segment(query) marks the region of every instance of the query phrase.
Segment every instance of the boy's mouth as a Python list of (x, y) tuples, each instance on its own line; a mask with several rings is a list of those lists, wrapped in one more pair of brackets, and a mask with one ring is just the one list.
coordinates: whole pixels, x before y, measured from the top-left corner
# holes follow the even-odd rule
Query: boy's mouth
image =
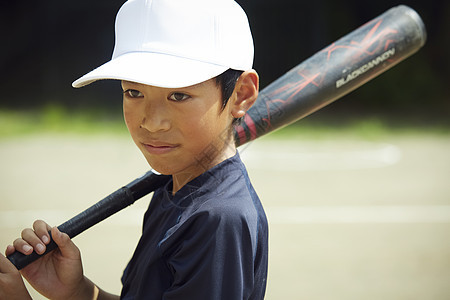
[(148, 152), (155, 155), (168, 153), (177, 148), (180, 145), (174, 144), (163, 143), (157, 142), (154, 142), (150, 143), (142, 143), (142, 144), (146, 150)]

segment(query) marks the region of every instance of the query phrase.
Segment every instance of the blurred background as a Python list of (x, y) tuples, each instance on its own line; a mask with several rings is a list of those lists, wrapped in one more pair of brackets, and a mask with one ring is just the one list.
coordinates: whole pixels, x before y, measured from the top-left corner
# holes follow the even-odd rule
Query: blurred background
[[(248, 13), (255, 40), (255, 68), (260, 74), (262, 88), (296, 65), (339, 38), (392, 7), (401, 4), (406, 4), (417, 10), (423, 19), (428, 33), (428, 41), (424, 48), (406, 61), (347, 97), (339, 103), (323, 110), (320, 114), (324, 119), (344, 117), (393, 116), (390, 121), (404, 119), (423, 126), (439, 123), (448, 124), (450, 108), (449, 99), (450, 60), (448, 53), (450, 38), (450, 5), (448, 1), (438, 0), (427, 1), (421, 0), (399, 2), (390, 0), (370, 1), (333, 1), (329, 0), (303, 1), (250, 1), (240, 0), (239, 2)], [(43, 2), (29, 1), (3, 1), (0, 5), (0, 20), (3, 41), (0, 49), (1, 89), (0, 108), (15, 109), (38, 109), (51, 105), (56, 105), (69, 109), (98, 109), (104, 111), (120, 111), (121, 96), (116, 82), (103, 82), (78, 90), (71, 88), (71, 82), (110, 59), (114, 43), (114, 23), (115, 15), (123, 0), (99, 0), (93, 1), (81, 0), (74, 2), (48, 0)]]
[[(256, 46), (254, 67), (260, 75), (262, 88), (321, 49), (392, 7), (403, 3), (414, 8), (423, 19), (428, 33), (427, 43), (419, 52), (360, 88), (303, 120), (240, 149), (254, 185), (264, 204), (270, 223), (270, 257), (267, 299), (450, 299), (450, 126), (450, 60), (448, 54), (450, 39), (450, 2), (432, 0), (398, 1), (336, 1), (238, 0), (249, 16)], [(0, 58), (0, 250), (16, 238), (23, 228), (39, 217), (56, 226), (147, 170), (148, 166), (128, 136), (121, 115), (122, 98), (119, 82), (102, 81), (80, 89), (72, 89), (71, 82), (110, 59), (114, 42), (114, 18), (123, 0), (35, 1), (24, 0), (0, 2), (0, 21), (2, 37)], [(139, 238), (142, 215), (151, 198), (147, 198), (77, 237), (76, 242), (82, 250), (87, 275), (105, 289), (118, 293), (120, 289), (120, 276)], [(33, 292), (35, 299), (42, 298)]]

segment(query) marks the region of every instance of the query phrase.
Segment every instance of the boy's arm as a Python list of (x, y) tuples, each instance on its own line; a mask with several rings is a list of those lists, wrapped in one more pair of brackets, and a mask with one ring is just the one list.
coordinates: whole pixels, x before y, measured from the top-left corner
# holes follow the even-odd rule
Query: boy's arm
[(84, 282), (77, 292), (80, 292), (76, 294), (72, 297), (68, 299), (62, 299), (65, 300), (117, 300), (121, 298), (117, 295), (114, 295), (107, 292), (101, 289), (90, 280), (86, 277), (84, 277)]
[(103, 291), (99, 290), (92, 282), (83, 275), (83, 270), (80, 251), (67, 234), (60, 232), (57, 227), (52, 228), (43, 221), (38, 220), (33, 225), (33, 229), (29, 228), (22, 231), (22, 238), (19, 238), (14, 241), (14, 246), (7, 246), (6, 255), (9, 255), (15, 251), (18, 251), (26, 255), (35, 251), (42, 254), (45, 250), (45, 246), (49, 243), (50, 239), (48, 232), (50, 229), (54, 241), (59, 247), (55, 250), (23, 268), (20, 272), (6, 258), (2, 259), (1, 267), (9, 267), (8, 279), (15, 279), (8, 285), (17, 287), (21, 292), (26, 286), (21, 287), (20, 282), (23, 282), (20, 277), (20, 273), (31, 285), (38, 292), (50, 299), (61, 299), (65, 300), (80, 299), (118, 299)]
[(86, 278), (85, 278), (87, 282), (88, 287), (87, 291), (89, 292), (81, 296), (77, 299), (84, 299), (103, 300), (116, 300), (121, 298), (117, 295), (114, 295), (107, 292), (97, 287), (93, 282)]
[(10, 299), (12, 300), (17, 299), (21, 299), (26, 300), (31, 298), (27, 290), (20, 274), (13, 264), (4, 256), (0, 254), (0, 299)]
[(108, 293), (102, 290), (99, 290), (98, 297), (93, 299), (100, 300), (116, 300), (121, 298), (119, 296)]

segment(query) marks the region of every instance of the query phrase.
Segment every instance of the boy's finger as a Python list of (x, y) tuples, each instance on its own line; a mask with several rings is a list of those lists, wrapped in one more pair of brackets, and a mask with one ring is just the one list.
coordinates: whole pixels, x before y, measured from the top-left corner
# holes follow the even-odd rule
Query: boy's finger
[(14, 239), (13, 246), (15, 249), (17, 251), (23, 254), (28, 255), (32, 253), (33, 251), (33, 247), (28, 243), (22, 239), (20, 238), (19, 238), (15, 240)]
[(51, 233), (54, 241), (58, 246), (59, 249), (64, 257), (69, 257), (74, 259), (78, 259), (80, 256), (80, 254), (79, 250), (66, 233), (62, 233), (56, 226), (51, 229)]
[[(29, 228), (28, 229), (24, 229), (22, 232), (22, 240), (24, 241), (30, 246), (39, 254), (41, 254), (45, 252), (46, 247), (44, 243), (38, 236), (35, 231)], [(26, 254), (29, 252), (27, 245), (22, 243), (20, 239), (16, 239), (17, 243), (24, 247), (26, 247), (22, 249), (27, 253), (23, 253)], [(16, 250), (20, 251), (20, 247), (19, 249), (14, 243)]]
[(5, 251), (5, 255), (8, 256), (11, 254), (15, 252), (15, 249), (13, 245), (8, 245)]
[(50, 237), (48, 233), (51, 229), (51, 226), (49, 225), (45, 222), (41, 220), (36, 220), (33, 224), (33, 228), (36, 234), (41, 240), (44, 244), (48, 244), (50, 241)]

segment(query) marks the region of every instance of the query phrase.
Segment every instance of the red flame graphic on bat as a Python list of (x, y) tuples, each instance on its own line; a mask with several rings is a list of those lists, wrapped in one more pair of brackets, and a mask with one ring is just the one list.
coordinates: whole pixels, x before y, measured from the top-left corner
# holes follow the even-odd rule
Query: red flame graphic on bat
[[(380, 30), (383, 20), (379, 18), (371, 21), (361, 27), (368, 26), (372, 26), (365, 36), (359, 41), (353, 40), (344, 44), (338, 44), (339, 40), (322, 50), (316, 55), (322, 55), (324, 63), (316, 70), (311, 71), (306, 68), (308, 64), (302, 64), (287, 73), (289, 79), (287, 83), (267, 95), (267, 99), (273, 99), (265, 101), (266, 111), (266, 115), (261, 117), (261, 122), (254, 121), (248, 114), (244, 116), (243, 125), (236, 126), (236, 131), (241, 144), (248, 140), (254, 140), (257, 136), (257, 126), (261, 126), (265, 132), (269, 132), (272, 126), (271, 121), (273, 118), (274, 114), (279, 114), (283, 112), (283, 107), (299, 94), (303, 90), (311, 85), (320, 88), (330, 69), (336, 70), (344, 63), (347, 65), (356, 65), (362, 60), (377, 53), (382, 49), (386, 50), (395, 40), (390, 37), (398, 31), (390, 28), (383, 28)], [(337, 59), (333, 60), (333, 54), (340, 55)], [(336, 63), (342, 60), (341, 57), (347, 58), (342, 63)], [(247, 134), (244, 127), (248, 128)], [(341, 50), (345, 50), (343, 55)]]

